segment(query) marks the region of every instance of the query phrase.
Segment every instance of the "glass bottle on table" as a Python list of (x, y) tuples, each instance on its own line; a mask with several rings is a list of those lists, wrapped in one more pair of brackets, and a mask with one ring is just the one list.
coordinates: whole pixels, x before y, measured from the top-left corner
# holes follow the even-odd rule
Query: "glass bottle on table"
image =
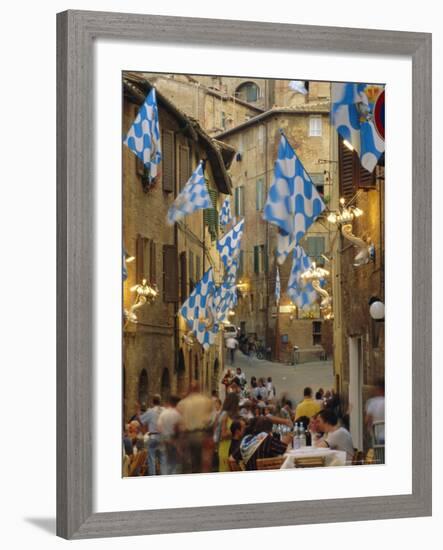
[(300, 432), (298, 424), (299, 423), (295, 423), (294, 426), (293, 448), (295, 450), (299, 449), (301, 445), (300, 438)]
[(300, 448), (305, 447), (306, 447), (306, 437), (305, 430), (303, 424), (301, 424), (299, 432), (299, 434)]

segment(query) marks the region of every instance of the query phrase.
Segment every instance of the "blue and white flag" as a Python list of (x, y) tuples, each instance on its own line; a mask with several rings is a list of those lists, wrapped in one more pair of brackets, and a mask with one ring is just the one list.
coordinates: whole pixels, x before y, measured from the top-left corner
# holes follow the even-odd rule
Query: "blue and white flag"
[(331, 92), (332, 98), (332, 121), (340, 136), (351, 144), (358, 153), (362, 167), (372, 173), (385, 148), (385, 141), (379, 134), (374, 123), (374, 108), (377, 97), (383, 90), (383, 86), (351, 83), (333, 83)]
[(226, 198), (222, 206), (219, 217), (219, 224), (223, 227), (227, 225), (232, 221), (232, 217), (230, 203), (230, 199)]
[(218, 322), (222, 322), (227, 320), (229, 311), (234, 308), (237, 303), (237, 292), (235, 284), (231, 284), (227, 281), (225, 281), (216, 289), (215, 296), (213, 304), (214, 308), (214, 316)]
[(186, 216), (193, 213), (198, 210), (203, 209), (212, 208), (213, 206), (207, 187), (204, 176), (203, 168), (203, 164), (201, 161), (171, 206), (168, 211), (167, 220), (168, 224), (172, 225)]
[(241, 240), (243, 234), (244, 220), (243, 219), (236, 225), (218, 241), (216, 247), (219, 252), (224, 265), (227, 267), (235, 260), (239, 253)]
[(224, 280), (220, 286), (216, 289), (214, 303), (215, 316), (218, 321), (222, 322), (227, 320), (229, 311), (233, 309), (237, 304), (238, 299), (237, 294), (236, 280), (238, 267), (238, 261), (234, 260), (231, 264), (226, 267)]
[(293, 254), (293, 261), (290, 276), (286, 293), (297, 307), (301, 309), (308, 307), (318, 300), (318, 296), (317, 292), (313, 288), (311, 283), (304, 283), (301, 278), (302, 273), (309, 269), (312, 265), (309, 257), (301, 246), (297, 245), (294, 249)]
[(306, 95), (308, 92), (305, 86), (305, 81), (296, 81), (292, 80), (289, 84), (289, 88), (294, 91), (301, 94)]
[(279, 230), (279, 235), (277, 243), (277, 261), (281, 265), (289, 253), (300, 241), (303, 236), (319, 215), (325, 208), (325, 204), (312, 181), (283, 132), (282, 133), (278, 151), (278, 156), (274, 168), (274, 179), (270, 187), (262, 218), (278, 226)]
[(275, 290), (275, 297), (277, 305), (279, 304), (280, 300), (281, 290), (280, 275), (278, 267), (277, 267), (276, 271)]
[(137, 116), (129, 130), (123, 143), (140, 158), (147, 169), (150, 183), (158, 174), (158, 168), (162, 158), (158, 110), (155, 88), (152, 88), (138, 112)]
[(185, 320), (200, 344), (206, 349), (215, 342), (216, 335), (219, 329), (217, 321), (214, 316), (214, 310), (215, 286), (212, 267), (210, 268), (196, 285), (193, 291), (180, 309), (179, 313)]

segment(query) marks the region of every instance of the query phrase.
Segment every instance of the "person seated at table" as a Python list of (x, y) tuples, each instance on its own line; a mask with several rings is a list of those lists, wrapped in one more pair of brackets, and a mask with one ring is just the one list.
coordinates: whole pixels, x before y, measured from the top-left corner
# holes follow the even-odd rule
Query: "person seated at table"
[(291, 439), (291, 435), (287, 434), (280, 439), (272, 434), (273, 422), (272, 417), (266, 416), (260, 416), (255, 420), (253, 432), (244, 436), (240, 444), (240, 448), (231, 456), (238, 462), (242, 461), (247, 471), (257, 470), (257, 459), (266, 458), (272, 458), (284, 454)]
[(230, 427), (231, 435), (232, 433), (231, 441), (229, 449), (229, 456), (231, 457), (238, 450), (245, 431), (246, 423), (244, 419), (240, 418), (237, 420), (233, 421)]
[(319, 412), (318, 417), (318, 428), (320, 431), (325, 433), (325, 435), (321, 440), (316, 443), (315, 447), (325, 447), (333, 450), (346, 451), (346, 462), (352, 462), (354, 452), (354, 448), (351, 435), (344, 427), (339, 424), (337, 415), (332, 409), (326, 409)]
[(317, 401), (313, 399), (313, 390), (309, 387), (305, 387), (303, 392), (304, 398), (301, 402), (297, 405), (295, 414), (296, 418), (304, 416), (310, 418), (321, 410), (321, 406)]

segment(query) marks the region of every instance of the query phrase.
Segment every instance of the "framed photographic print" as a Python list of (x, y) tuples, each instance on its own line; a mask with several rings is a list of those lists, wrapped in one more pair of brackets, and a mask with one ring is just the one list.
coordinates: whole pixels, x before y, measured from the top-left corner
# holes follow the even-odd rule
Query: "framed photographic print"
[(421, 516), (431, 513), (431, 206), (431, 38), (429, 34), (95, 12), (70, 11), (58, 14), (58, 208), (57, 533), (68, 539)]

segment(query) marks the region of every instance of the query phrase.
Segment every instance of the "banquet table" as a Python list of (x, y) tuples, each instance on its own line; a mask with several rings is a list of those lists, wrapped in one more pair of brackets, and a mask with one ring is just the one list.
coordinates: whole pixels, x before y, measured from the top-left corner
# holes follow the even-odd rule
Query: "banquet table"
[(317, 458), (324, 457), (325, 461), (325, 466), (346, 466), (346, 452), (344, 451), (333, 450), (326, 448), (315, 448), (310, 446), (288, 451), (285, 455), (285, 460), (280, 469), (289, 469), (295, 467), (295, 458)]

